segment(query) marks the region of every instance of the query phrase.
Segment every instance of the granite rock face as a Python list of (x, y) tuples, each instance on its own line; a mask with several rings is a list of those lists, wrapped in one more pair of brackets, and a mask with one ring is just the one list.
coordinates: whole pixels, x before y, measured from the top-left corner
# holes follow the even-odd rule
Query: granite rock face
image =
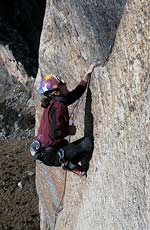
[[(70, 89), (74, 87), (80, 80), (89, 64), (97, 59), (101, 60), (102, 58), (107, 56), (112, 51), (109, 61), (105, 67), (98, 67), (93, 73), (90, 84), (79, 111), (76, 117), (77, 135), (72, 140), (79, 138), (85, 134), (88, 135), (92, 133), (94, 137), (94, 150), (87, 179), (80, 178), (70, 173), (65, 173), (62, 169), (54, 168), (50, 168), (37, 162), (36, 184), (40, 202), (41, 224), (41, 230), (53, 229), (62, 230), (79, 230), (83, 229), (90, 230), (117, 230), (136, 230), (147, 230), (149, 225), (149, 204), (150, 196), (149, 187), (150, 183), (149, 170), (149, 166), (150, 160), (149, 155), (150, 139), (149, 135), (150, 125), (149, 127), (150, 97), (148, 67), (148, 2), (145, 0), (139, 1), (114, 1), (110, 0), (106, 1), (72, 1), (74, 0), (66, 1), (48, 0), (47, 2), (40, 44), (39, 55), (39, 70), (37, 76), (35, 87), (35, 101), (37, 103), (36, 130), (37, 130), (42, 111), (38, 103), (40, 98), (36, 95), (36, 90), (42, 75), (46, 73), (60, 74), (67, 82)], [(109, 47), (112, 46), (113, 50)]]
[(31, 81), (29, 87), (29, 83), (25, 86), (16, 80), (14, 76), (13, 76), (9, 73), (7, 68), (6, 68), (4, 64), (0, 65), (0, 76), (1, 74), (0, 83), (1, 90), (0, 93), (0, 140), (4, 140), (8, 138), (19, 138), (24, 139), (28, 137), (33, 137), (34, 133), (35, 119), (35, 109), (33, 100), (31, 98), (31, 86), (33, 86), (34, 81)]

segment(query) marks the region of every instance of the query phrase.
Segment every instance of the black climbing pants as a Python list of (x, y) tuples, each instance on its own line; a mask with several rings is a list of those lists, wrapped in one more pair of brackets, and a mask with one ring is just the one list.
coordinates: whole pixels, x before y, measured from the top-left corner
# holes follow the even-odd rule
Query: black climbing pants
[(82, 138), (74, 142), (68, 144), (62, 148), (64, 151), (64, 156), (65, 160), (70, 162), (75, 165), (77, 165), (80, 161), (82, 167), (86, 172), (89, 168), (89, 161), (91, 160), (93, 145), (92, 140), (88, 137), (84, 137), (86, 138)]
[(45, 164), (50, 166), (54, 166), (58, 167), (61, 166), (57, 152), (60, 150), (58, 149), (63, 149), (64, 151), (64, 160), (70, 162), (74, 165), (76, 165), (80, 162), (83, 169), (86, 171), (89, 169), (89, 162), (91, 159), (93, 146), (92, 139), (88, 137), (84, 137), (84, 138), (79, 139), (76, 141), (71, 143), (63, 142), (64, 143), (54, 148), (50, 147), (46, 147), (43, 153), (43, 155), (41, 159), (40, 160)]

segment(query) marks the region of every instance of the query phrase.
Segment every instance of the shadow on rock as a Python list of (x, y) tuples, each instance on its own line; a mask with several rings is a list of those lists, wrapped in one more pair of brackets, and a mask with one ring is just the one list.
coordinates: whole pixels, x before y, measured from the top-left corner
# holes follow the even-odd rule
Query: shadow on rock
[(90, 160), (91, 160), (94, 148), (94, 141), (93, 126), (93, 115), (91, 111), (92, 109), (91, 110), (92, 100), (92, 96), (91, 91), (88, 85), (86, 97), (85, 107), (85, 111), (84, 126), (84, 136), (87, 136), (91, 138), (93, 143), (92, 150), (90, 152), (88, 162), (90, 162)]
[[(111, 54), (114, 44), (117, 31), (119, 25), (124, 12), (124, 10), (127, 0), (122, 0), (116, 1), (110, 0), (106, 1), (102, 0), (102, 1), (97, 0), (93, 2), (92, 0), (85, 0), (81, 1), (79, 0), (75, 0), (77, 1), (73, 1), (72, 6), (76, 12), (78, 16), (81, 23), (82, 30), (77, 32), (82, 33), (86, 36), (88, 41), (92, 36), (92, 38), (91, 43), (94, 42), (93, 44), (89, 44), (91, 47), (91, 62), (95, 61), (96, 57), (98, 59), (100, 54), (101, 55), (103, 59)], [(92, 45), (96, 44), (96, 47), (92, 46)]]
[(38, 54), (40, 38), (45, 10), (46, 0), (35, 0), (31, 1), (27, 0), (16, 1), (2, 0), (0, 3), (0, 44), (8, 45), (10, 50), (12, 51), (16, 61), (21, 63), (24, 67), (28, 74), (35, 77), (38, 69)]

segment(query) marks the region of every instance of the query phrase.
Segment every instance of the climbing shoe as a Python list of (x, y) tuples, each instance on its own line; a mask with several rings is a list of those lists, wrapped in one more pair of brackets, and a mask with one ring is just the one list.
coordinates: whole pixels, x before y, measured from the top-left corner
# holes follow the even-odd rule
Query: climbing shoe
[(81, 176), (86, 176), (87, 178), (87, 172), (83, 171), (83, 168), (79, 165), (77, 165), (77, 167), (71, 170), (71, 171), (77, 175), (83, 177)]
[(68, 165), (64, 165), (66, 166), (63, 166), (63, 169), (74, 173), (75, 174), (82, 177), (82, 176), (86, 176), (87, 178), (87, 171), (86, 173), (80, 165), (77, 165), (71, 169), (72, 168), (68, 167)]

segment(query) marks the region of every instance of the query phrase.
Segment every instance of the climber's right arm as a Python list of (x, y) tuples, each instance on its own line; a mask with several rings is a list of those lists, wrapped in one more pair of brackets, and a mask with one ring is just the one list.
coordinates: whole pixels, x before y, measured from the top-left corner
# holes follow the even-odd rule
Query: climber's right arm
[(78, 86), (73, 90), (71, 91), (66, 95), (68, 103), (67, 104), (69, 105), (73, 103), (82, 96), (86, 89), (87, 84), (90, 79), (92, 73), (97, 64), (93, 63), (95, 64), (91, 64), (89, 68), (82, 79)]

